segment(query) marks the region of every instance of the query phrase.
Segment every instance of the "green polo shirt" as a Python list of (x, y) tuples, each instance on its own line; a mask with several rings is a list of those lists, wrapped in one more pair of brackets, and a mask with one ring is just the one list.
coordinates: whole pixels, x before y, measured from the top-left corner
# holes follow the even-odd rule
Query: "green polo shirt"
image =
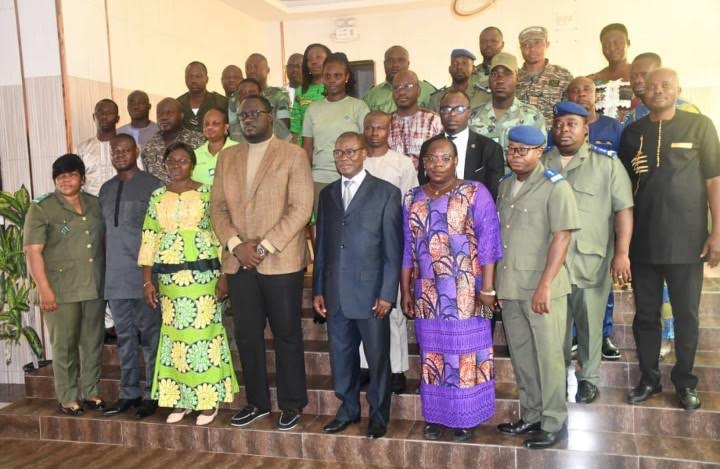
[[(195, 148), (196, 162), (191, 178), (195, 181), (212, 186), (214, 179), (216, 163), (217, 163), (217, 155), (212, 155), (209, 151), (209, 142), (205, 142), (205, 143), (196, 149)], [(239, 144), (237, 142), (227, 137), (221, 151), (231, 146)]]

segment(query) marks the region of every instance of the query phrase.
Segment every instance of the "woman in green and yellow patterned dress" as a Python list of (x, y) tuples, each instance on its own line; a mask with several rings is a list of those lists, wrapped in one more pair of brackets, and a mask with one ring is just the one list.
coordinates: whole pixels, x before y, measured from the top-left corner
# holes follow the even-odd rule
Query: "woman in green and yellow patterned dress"
[[(162, 315), (162, 323), (151, 396), (158, 401), (158, 406), (176, 409), (167, 418), (167, 423), (175, 423), (194, 410), (201, 411), (196, 420), (197, 425), (206, 425), (213, 421), (222, 402), (232, 402), (238, 386), (231, 360), (229, 345), (222, 321), (221, 303), (217, 301), (216, 287), (219, 276), (218, 242), (211, 228), (209, 211), (210, 187), (192, 180), (191, 176), (196, 160), (193, 149), (182, 142), (169, 145), (164, 155), (164, 163), (171, 182), (152, 193), (145, 219), (138, 263), (144, 267), (144, 298), (154, 309), (159, 303)], [(155, 285), (154, 273), (157, 277), (159, 295)]]

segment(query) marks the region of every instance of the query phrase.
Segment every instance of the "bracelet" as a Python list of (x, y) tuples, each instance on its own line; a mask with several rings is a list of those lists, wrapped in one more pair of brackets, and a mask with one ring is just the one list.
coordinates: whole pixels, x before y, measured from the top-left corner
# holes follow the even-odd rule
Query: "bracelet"
[(152, 283), (152, 281), (147, 281), (143, 283), (143, 288), (145, 288), (148, 284)]
[(483, 295), (490, 296), (494, 296), (496, 295), (496, 291), (495, 290), (487, 291), (480, 290), (480, 294)]

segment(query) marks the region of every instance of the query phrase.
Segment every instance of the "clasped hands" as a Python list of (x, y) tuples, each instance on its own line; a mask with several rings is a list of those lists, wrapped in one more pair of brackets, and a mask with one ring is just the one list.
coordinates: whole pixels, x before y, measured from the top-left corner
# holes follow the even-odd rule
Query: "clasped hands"
[(253, 240), (236, 245), (232, 251), (232, 253), (237, 259), (244, 270), (254, 269), (262, 262), (263, 258), (257, 254), (257, 248), (259, 241)]

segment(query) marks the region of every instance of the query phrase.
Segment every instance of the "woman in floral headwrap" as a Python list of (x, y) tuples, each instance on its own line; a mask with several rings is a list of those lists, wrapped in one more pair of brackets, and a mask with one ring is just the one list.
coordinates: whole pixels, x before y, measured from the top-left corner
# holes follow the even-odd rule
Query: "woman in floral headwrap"
[(222, 310), (216, 291), (219, 275), (218, 243), (211, 227), (209, 207), (210, 187), (192, 180), (191, 176), (196, 160), (193, 149), (184, 143), (173, 143), (165, 151), (164, 162), (171, 183), (152, 193), (144, 223), (138, 263), (144, 267), (144, 298), (153, 308), (160, 304), (162, 323), (151, 396), (158, 401), (158, 406), (177, 409), (167, 417), (167, 423), (175, 423), (194, 410), (200, 411), (196, 421), (197, 425), (206, 425), (214, 420), (221, 402), (232, 402), (238, 389), (226, 333), (222, 323)]

